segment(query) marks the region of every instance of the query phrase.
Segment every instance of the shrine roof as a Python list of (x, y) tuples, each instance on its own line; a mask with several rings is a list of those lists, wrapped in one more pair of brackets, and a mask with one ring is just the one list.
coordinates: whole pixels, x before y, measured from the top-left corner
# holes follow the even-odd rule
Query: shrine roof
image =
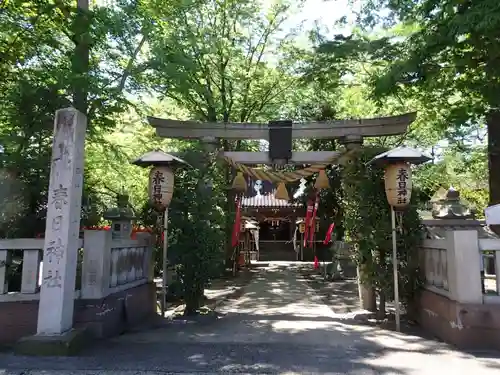
[(268, 207), (273, 208), (286, 208), (299, 207), (302, 205), (299, 203), (294, 203), (281, 199), (274, 198), (275, 190), (270, 193), (263, 195), (256, 195), (249, 197), (243, 197), (241, 202), (243, 207), (266, 208)]

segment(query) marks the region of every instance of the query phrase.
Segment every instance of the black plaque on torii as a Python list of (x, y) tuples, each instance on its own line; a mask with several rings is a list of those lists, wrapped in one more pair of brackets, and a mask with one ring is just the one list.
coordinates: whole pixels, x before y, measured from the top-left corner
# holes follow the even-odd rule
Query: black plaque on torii
[(269, 127), (269, 159), (275, 164), (286, 164), (292, 157), (292, 126), (293, 122), (290, 120), (280, 120), (278, 121), (269, 121), (268, 125)]

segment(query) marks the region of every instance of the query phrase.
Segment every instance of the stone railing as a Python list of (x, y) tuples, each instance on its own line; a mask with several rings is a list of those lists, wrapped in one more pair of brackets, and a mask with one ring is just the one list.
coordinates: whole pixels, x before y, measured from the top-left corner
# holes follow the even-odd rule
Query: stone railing
[(448, 256), (446, 244), (446, 239), (427, 239), (423, 241), (420, 254), (421, 258), (421, 264), (423, 264), (425, 281), (426, 288), (432, 291), (449, 297), (448, 265)]
[[(500, 239), (496, 238), (486, 230), (483, 223), (476, 221), (466, 221), (456, 222), (463, 225), (447, 225), (445, 221), (441, 222), (441, 238), (425, 239), (422, 244), (421, 251), (421, 263), (425, 276), (426, 289), (435, 293), (443, 295), (456, 302), (481, 304), (488, 303), (500, 303), (500, 287), (497, 283), (497, 277), (500, 266)], [(437, 227), (436, 221), (433, 221), (433, 229)], [(485, 239), (486, 235), (491, 237)]]
[(153, 281), (153, 270), (151, 242), (149, 233), (137, 233), (137, 240), (113, 240), (111, 231), (86, 231), (84, 238), (84, 254), (82, 278), (82, 298), (103, 298), (110, 294), (129, 289)]
[(500, 239), (487, 228), (482, 222), (471, 219), (443, 219), (424, 221), (426, 228), (426, 237), (423, 241), (420, 255), (426, 283), (425, 288), (419, 295), (411, 309), (411, 313), (421, 327), (443, 340), (461, 348), (487, 350), (500, 349), (498, 338), (500, 333), (500, 289), (498, 283), (500, 264)]
[[(0, 302), (5, 301), (10, 301), (35, 300), (39, 298), (39, 291), (42, 281), (44, 239), (4, 239), (0, 241)], [(9, 285), (9, 274), (21, 277), (19, 285)], [(79, 248), (81, 248), (83, 242), (80, 241)], [(17, 273), (12, 269), (17, 268)], [(19, 275), (19, 267), (22, 273)], [(79, 292), (74, 292), (78, 296)]]
[[(112, 240), (110, 231), (89, 230), (84, 232), (84, 239), (80, 240), (78, 251), (83, 248), (83, 259), (77, 268), (82, 270), (76, 273), (82, 278), (76, 282), (80, 290), (75, 290), (75, 299), (86, 299), (103, 298), (111, 294), (138, 286), (153, 280), (152, 250), (150, 243), (150, 235), (146, 233), (137, 233), (137, 240), (128, 240), (122, 241)], [(8, 302), (38, 300), (40, 288), (42, 283), (44, 239), (2, 239), (0, 243), (0, 302)], [(9, 286), (8, 273), (13, 273), (16, 277), (20, 277), (20, 286)], [(16, 272), (12, 272), (14, 266), (18, 268)]]
[(148, 246), (136, 240), (131, 240), (129, 241), (113, 241), (111, 249), (111, 266), (109, 287), (116, 289), (131, 283), (144, 282), (147, 280), (145, 269), (147, 269), (146, 258), (148, 254)]

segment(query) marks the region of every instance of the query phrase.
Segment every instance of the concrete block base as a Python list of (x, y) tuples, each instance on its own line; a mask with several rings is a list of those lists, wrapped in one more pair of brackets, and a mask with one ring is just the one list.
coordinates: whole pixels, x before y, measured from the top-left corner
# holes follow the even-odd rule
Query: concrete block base
[(14, 352), (20, 355), (43, 356), (70, 356), (78, 354), (86, 345), (89, 340), (89, 336), (87, 330), (83, 329), (73, 329), (60, 335), (35, 335), (21, 338), (14, 347)]

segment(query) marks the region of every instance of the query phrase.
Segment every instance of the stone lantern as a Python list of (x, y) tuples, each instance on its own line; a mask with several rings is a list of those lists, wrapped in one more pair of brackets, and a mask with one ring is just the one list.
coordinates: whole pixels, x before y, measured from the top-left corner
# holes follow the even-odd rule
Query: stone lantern
[(112, 208), (106, 211), (103, 215), (104, 219), (112, 221), (111, 222), (112, 239), (130, 239), (131, 237), (133, 220), (135, 220), (135, 214), (129, 203), (129, 195), (123, 192), (117, 195), (117, 207)]
[(432, 205), (432, 217), (435, 219), (475, 219), (475, 209), (469, 207), (462, 202), (461, 201), (459, 192), (453, 188), (451, 186), (447, 192), (443, 195), (439, 195), (440, 191), (438, 191), (431, 201)]

